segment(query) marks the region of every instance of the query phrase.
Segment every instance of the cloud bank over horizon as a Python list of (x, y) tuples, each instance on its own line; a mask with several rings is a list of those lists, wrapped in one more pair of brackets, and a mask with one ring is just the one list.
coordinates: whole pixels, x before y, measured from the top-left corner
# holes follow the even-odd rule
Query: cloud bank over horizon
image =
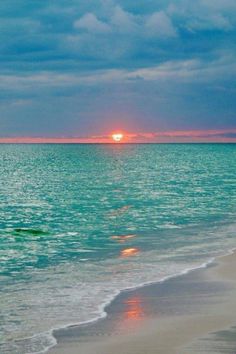
[[(139, 133), (129, 133), (122, 131), (111, 132), (109, 135), (99, 135), (77, 136), (79, 135), (71, 136), (51, 137), (33, 136), (27, 136), (21, 137), (17, 136), (13, 137), (0, 137), (0, 144), (22, 144), (20, 143), (29, 144), (40, 144), (44, 143), (55, 144), (100, 144), (123, 143), (127, 144), (134, 143), (205, 143), (209, 142), (214, 143), (236, 143), (236, 129), (221, 129), (217, 130), (190, 130), (184, 131), (176, 130), (146, 133), (145, 132)], [(122, 139), (114, 141), (113, 134), (118, 134), (122, 134)]]
[(111, 131), (119, 129), (135, 133), (179, 130), (233, 130), (236, 126), (236, 79), (235, 41), (236, 29), (236, 3), (232, 0), (197, 0), (193, 2), (185, 0), (140, 0), (137, 5), (133, 1), (95, 0), (86, 3), (79, 0), (53, 0), (46, 2), (39, 0), (13, 0), (9, 2), (1, 2), (0, 7), (0, 137), (31, 136), (55, 137), (76, 135), (80, 136), (107, 135)]

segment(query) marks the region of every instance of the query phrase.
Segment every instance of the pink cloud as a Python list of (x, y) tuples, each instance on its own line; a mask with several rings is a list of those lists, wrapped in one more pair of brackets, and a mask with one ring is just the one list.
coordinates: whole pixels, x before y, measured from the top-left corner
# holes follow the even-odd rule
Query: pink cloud
[[(165, 131), (158, 132), (136, 133), (124, 133), (123, 143), (154, 143), (177, 142), (236, 142), (236, 129), (219, 129), (217, 130), (187, 130)], [(6, 137), (0, 138), (0, 143), (34, 143), (38, 144), (45, 143), (55, 143), (59, 144), (74, 143), (112, 143), (113, 141), (110, 135), (98, 135), (100, 136), (78, 137), (18, 137)]]

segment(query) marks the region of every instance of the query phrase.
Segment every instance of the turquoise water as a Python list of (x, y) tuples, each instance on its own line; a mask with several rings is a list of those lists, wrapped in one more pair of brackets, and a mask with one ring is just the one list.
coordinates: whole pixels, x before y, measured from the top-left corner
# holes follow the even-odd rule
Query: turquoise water
[(0, 267), (0, 352), (20, 354), (42, 352), (55, 343), (51, 333), (52, 329), (93, 320), (105, 315), (103, 308), (120, 290), (135, 287), (150, 282), (154, 282), (199, 266), (216, 256), (236, 247), (235, 223), (236, 207), (236, 145), (228, 144), (118, 145), (0, 145), (0, 224), (1, 228)]

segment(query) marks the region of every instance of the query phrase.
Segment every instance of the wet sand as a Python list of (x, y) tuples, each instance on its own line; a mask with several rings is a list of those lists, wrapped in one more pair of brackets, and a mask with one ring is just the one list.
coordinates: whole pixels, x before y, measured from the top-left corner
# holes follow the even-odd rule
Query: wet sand
[(236, 313), (236, 253), (231, 255), (219, 258), (206, 268), (195, 270), (183, 275), (165, 281), (161, 283), (150, 285), (134, 290), (122, 292), (106, 309), (107, 317), (92, 324), (88, 325), (70, 327), (63, 330), (55, 331), (55, 336), (59, 344), (50, 350), (49, 354), (160, 354), (179, 354), (236, 353)]

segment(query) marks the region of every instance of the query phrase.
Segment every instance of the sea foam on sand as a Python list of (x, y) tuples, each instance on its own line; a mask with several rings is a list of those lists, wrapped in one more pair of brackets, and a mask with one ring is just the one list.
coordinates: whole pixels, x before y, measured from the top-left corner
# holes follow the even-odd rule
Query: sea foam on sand
[[(206, 268), (196, 270), (184, 275), (138, 289), (121, 293), (106, 309), (107, 313), (106, 318), (91, 325), (79, 327), (73, 327), (55, 333), (59, 344), (48, 352), (52, 354), (95, 354), (116, 354), (120, 353), (139, 354), (147, 353), (152, 354), (156, 353), (165, 354), (183, 354), (198, 353), (201, 346), (201, 353), (212, 353), (217, 354), (212, 337), (210, 346), (209, 341), (200, 339), (207, 337), (210, 333), (227, 329), (236, 324), (236, 276), (234, 270), (236, 266), (236, 253), (219, 258)], [(222, 345), (229, 349), (226, 335)], [(235, 353), (236, 348), (233, 348), (231, 354)]]

